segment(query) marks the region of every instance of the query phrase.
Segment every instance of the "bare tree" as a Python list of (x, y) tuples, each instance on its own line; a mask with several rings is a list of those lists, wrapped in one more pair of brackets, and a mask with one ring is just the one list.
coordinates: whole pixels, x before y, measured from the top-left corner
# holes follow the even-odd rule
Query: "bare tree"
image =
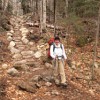
[(94, 70), (95, 64), (97, 57), (97, 52), (98, 42), (99, 38), (98, 40), (99, 36), (100, 26), (100, 8), (99, 6), (98, 17), (97, 26), (97, 30), (95, 40), (94, 52), (94, 56), (92, 69), (92, 79), (94, 79)]
[(56, 36), (56, 0), (54, 0), (54, 36)]
[(66, 5), (65, 8), (65, 12), (67, 18), (68, 16), (68, 0), (65, 0)]
[(40, 0), (40, 33), (44, 32), (42, 31), (45, 30), (46, 30), (46, 0)]
[(43, 30), (46, 30), (46, 0), (43, 0)]

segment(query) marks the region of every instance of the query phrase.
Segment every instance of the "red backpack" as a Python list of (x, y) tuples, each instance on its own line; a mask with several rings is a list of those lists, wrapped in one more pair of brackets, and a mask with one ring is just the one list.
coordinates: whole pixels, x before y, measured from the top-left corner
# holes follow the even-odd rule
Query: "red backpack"
[(47, 54), (48, 52), (47, 56), (48, 54), (48, 58), (51, 58), (50, 53), (50, 46), (53, 45), (54, 41), (54, 38), (51, 38), (48, 42), (49, 46), (48, 50)]

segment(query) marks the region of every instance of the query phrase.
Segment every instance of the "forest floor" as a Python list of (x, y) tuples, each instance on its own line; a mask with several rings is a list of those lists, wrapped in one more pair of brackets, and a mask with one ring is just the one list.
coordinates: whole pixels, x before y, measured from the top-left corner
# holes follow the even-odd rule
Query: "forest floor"
[[(13, 55), (8, 48), (9, 44), (9, 42), (7, 38), (7, 32), (0, 34), (0, 83), (0, 100), (100, 100), (100, 58), (98, 57), (95, 65), (94, 74), (94, 80), (91, 80), (91, 75), (92, 71), (91, 69), (93, 62), (93, 43), (88, 44), (85, 46), (81, 48), (75, 46), (75, 40), (73, 36), (70, 36), (70, 39), (69, 46), (66, 45), (66, 38), (64, 38), (62, 42), (64, 43), (67, 53), (68, 53), (69, 65), (65, 66), (65, 70), (68, 86), (65, 88), (66, 87), (56, 86), (52, 79), (52, 67), (51, 63), (47, 60), (46, 55), (47, 54), (43, 54), (41, 57), (37, 57), (39, 58), (34, 57), (28, 60), (33, 60), (29, 63), (24, 63), (20, 65), (15, 65), (17, 55), (14, 59)], [(33, 45), (24, 49), (23, 51), (28, 50), (28, 51), (32, 49), (35, 52), (39, 52), (42, 47), (44, 51), (45, 49), (45, 42), (44, 38), (36, 39), (36, 41), (32, 40), (30, 40), (34, 43), (34, 47)], [(19, 21), (15, 21), (15, 22), (12, 29), (13, 29), (15, 34), (16, 34), (20, 37), (23, 32), (24, 31), (18, 31), (21, 29), (21, 25), (26, 23), (24, 22), (20, 22), (20, 19)], [(32, 31), (32, 36), (39, 34), (39, 30), (36, 26), (36, 28), (30, 27), (26, 27), (24, 24), (24, 26), (27, 30)], [(9, 69), (11, 69), (14, 68), (18, 71), (16, 73), (12, 74), (14, 72), (9, 73)], [(30, 32), (28, 32), (28, 35), (30, 35)], [(15, 35), (12, 37), (16, 38)], [(24, 45), (21, 44), (23, 48)], [(98, 48), (99, 52), (100, 48)], [(16, 19), (12, 18), (14, 19), (13, 21)], [(49, 34), (49, 33), (50, 32), (46, 33)], [(40, 49), (37, 48), (40, 47)], [(20, 24), (19, 26), (17, 25)]]

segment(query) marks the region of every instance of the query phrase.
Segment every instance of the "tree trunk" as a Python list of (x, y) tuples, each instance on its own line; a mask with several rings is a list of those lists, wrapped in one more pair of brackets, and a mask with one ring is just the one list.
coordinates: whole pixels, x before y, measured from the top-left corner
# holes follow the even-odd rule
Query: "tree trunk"
[(45, 30), (46, 30), (46, 0), (40, 0), (40, 33), (44, 32), (42, 31)]
[(65, 15), (67, 19), (68, 16), (68, 0), (65, 0), (66, 5), (65, 8)]
[(43, 0), (43, 4), (42, 2), (43, 6), (43, 13), (42, 11), (43, 15), (43, 30), (46, 30), (46, 0)]
[(56, 0), (54, 0), (54, 38), (56, 35)]
[(97, 53), (98, 41), (100, 28), (100, 8), (99, 6), (98, 17), (97, 26), (97, 30), (95, 40), (94, 52), (94, 56), (92, 69), (92, 79), (94, 79), (94, 70), (95, 64), (97, 57)]
[(42, 2), (43, 4), (42, 0), (40, 0), (40, 5), (39, 3), (40, 8), (39, 6), (40, 10), (39, 8), (40, 14), (40, 33), (42, 33), (43, 25), (43, 15), (42, 11), (43, 13)]

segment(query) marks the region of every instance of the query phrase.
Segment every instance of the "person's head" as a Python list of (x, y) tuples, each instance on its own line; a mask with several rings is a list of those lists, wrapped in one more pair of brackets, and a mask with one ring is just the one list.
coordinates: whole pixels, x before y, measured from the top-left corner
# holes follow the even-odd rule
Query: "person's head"
[(60, 42), (60, 38), (59, 37), (55, 37), (54, 40), (54, 41), (57, 46)]

